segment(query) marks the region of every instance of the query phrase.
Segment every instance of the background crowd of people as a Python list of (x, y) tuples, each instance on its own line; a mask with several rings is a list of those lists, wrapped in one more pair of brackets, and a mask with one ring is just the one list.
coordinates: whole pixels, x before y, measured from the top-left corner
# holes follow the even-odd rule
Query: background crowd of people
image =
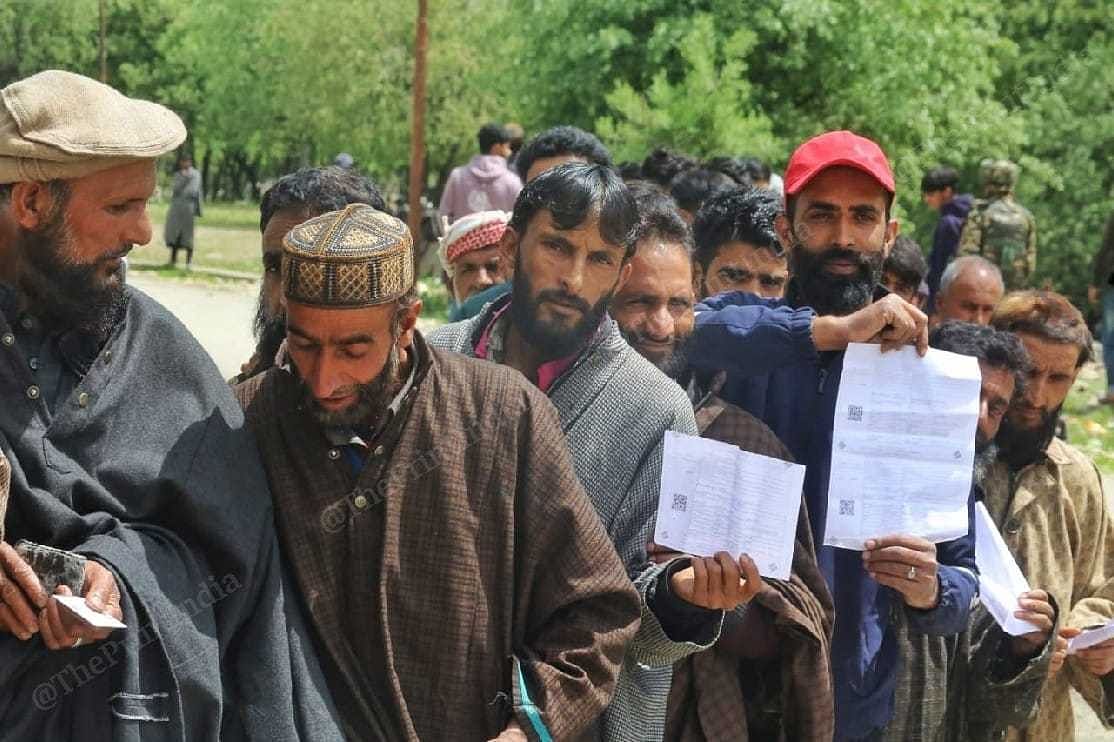
[[(956, 172), (942, 167), (924, 174), (922, 198), (942, 215), (929, 253), (900, 233), (892, 159), (879, 143), (849, 131), (826, 131), (797, 144), (780, 177), (756, 158), (723, 156), (703, 162), (658, 148), (641, 163), (616, 164), (598, 136), (561, 125), (529, 137), (504, 125), (482, 126), (476, 156), (449, 176), (441, 204), (446, 229), (437, 249), (455, 320), (423, 334), (414, 238), (371, 180), (348, 167), (305, 168), (281, 177), (263, 195), (260, 211), (262, 267), (254, 353), (228, 385), (181, 323), (125, 279), (123, 258), (152, 237), (146, 206), (155, 188), (156, 159), (179, 150), (188, 132), (172, 111), (72, 73), (48, 70), (0, 90), (0, 257), (0, 534), (0, 734), (39, 739), (224, 739), (739, 740), (1072, 740), (1071, 687), (1106, 726), (1114, 726), (1114, 638), (1075, 650), (1070, 641), (1114, 619), (1114, 519), (1093, 461), (1058, 435), (1062, 405), (1094, 347), (1083, 313), (1050, 287), (1031, 285), (1038, 247), (1034, 219), (1012, 196), (1017, 166), (987, 159), (979, 199), (959, 195)], [(853, 342), (973, 356), (982, 376), (967, 534), (939, 543), (908, 533), (875, 533), (859, 551), (824, 544), (835, 420), (845, 352)], [(696, 435), (806, 467), (789, 579), (764, 578), (748, 553), (683, 554), (653, 540), (667, 433)], [(1033, 631), (1008, 635), (980, 603), (974, 508), (985, 507), (1029, 584), (1014, 613)], [(1094, 291), (1111, 307), (1111, 235), (1094, 263)], [(71, 595), (127, 627), (109, 631), (63, 606)], [(188, 157), (178, 167), (182, 203), (199, 203)]]

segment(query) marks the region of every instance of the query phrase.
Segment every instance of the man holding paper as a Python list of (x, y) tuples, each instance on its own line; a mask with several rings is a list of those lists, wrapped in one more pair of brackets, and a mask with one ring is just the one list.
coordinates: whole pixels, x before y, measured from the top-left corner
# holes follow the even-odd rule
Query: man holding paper
[[(912, 739), (940, 739), (950, 733), (952, 739), (971, 741), (1000, 739), (1010, 726), (1025, 726), (1035, 713), (1057, 642), (1048, 641), (1054, 636), (1059, 614), (1051, 597), (1043, 590), (1030, 588), (981, 503), (976, 506), (976, 540), (981, 602), (972, 609), (967, 630), (956, 637), (935, 637), (902, 632), (902, 656), (917, 659), (907, 663), (898, 684), (897, 714), (887, 733), (887, 739), (903, 742)], [(1029, 361), (1021, 342), (1014, 334), (967, 322), (947, 322), (934, 328), (929, 340), (933, 348), (976, 358), (981, 376), (978, 425), (975, 437), (975, 472), (979, 479), (996, 457), (994, 437), (1015, 393), (1023, 387)], [(932, 686), (922, 692), (907, 691), (916, 667), (927, 666), (936, 679)]]
[(612, 297), (629, 279), (638, 214), (628, 188), (611, 169), (602, 166), (566, 162), (531, 179), (519, 195), (504, 240), (516, 259), (512, 294), (487, 306), (476, 318), (440, 327), (430, 335), (430, 345), (510, 366), (543, 391), (556, 406), (577, 473), (642, 598), (642, 622), (629, 647), (614, 699), (589, 739), (638, 742), (662, 738), (673, 663), (712, 645), (718, 637), (725, 612), (752, 598), (760, 581), (752, 562), (735, 554), (680, 558), (658, 565), (648, 559), (646, 546), (652, 537), (659, 495), (664, 433), (670, 430), (690, 434), (697, 432), (690, 402), (680, 389), (625, 343), (614, 320), (606, 316)]
[[(765, 580), (752, 602), (727, 613), (721, 638), (712, 650), (696, 654), (675, 664), (665, 739), (690, 741), (707, 740), (787, 739), (822, 742), (832, 739), (833, 713), (828, 656), (833, 615), (831, 597), (816, 562), (811, 533), (798, 479), (790, 497), (779, 499), (775, 484), (792, 473), (791, 454), (764, 423), (718, 396), (724, 374), (699, 379), (687, 369), (687, 349), (692, 337), (694, 296), (692, 234), (668, 194), (651, 192), (636, 196), (640, 220), (630, 279), (616, 295), (611, 312), (629, 345), (687, 390), (703, 440), (667, 433), (663, 492), (672, 468), (682, 467), (679, 491), (688, 497), (693, 480), (703, 480), (707, 463), (730, 462), (737, 473), (742, 452), (753, 453), (746, 482), (736, 476), (729, 479), (736, 498), (756, 494), (766, 503), (716, 503), (716, 525), (732, 519), (738, 525), (757, 513), (762, 525), (744, 534), (743, 547), (758, 564)], [(745, 232), (772, 230), (773, 212), (745, 208), (728, 216), (735, 228)], [(678, 442), (681, 449), (710, 444), (713, 450), (694, 457), (696, 476), (691, 478), (684, 461), (670, 445)], [(679, 555), (669, 547), (684, 548), (681, 542), (661, 540), (665, 543), (651, 545), (651, 556), (661, 563)], [(788, 554), (784, 560), (761, 559), (758, 553), (772, 540)], [(665, 499), (656, 528), (661, 531), (678, 511)], [(772, 561), (785, 570), (779, 581), (771, 571)], [(699, 503), (685, 502), (690, 517)], [(725, 511), (738, 516), (733, 519), (722, 517)], [(747, 489), (757, 478), (762, 486)]]
[[(918, 308), (877, 288), (882, 264), (899, 227), (889, 216), (895, 190), (892, 170), (878, 144), (848, 132), (829, 132), (803, 143), (792, 155), (785, 175), (786, 213), (777, 219), (778, 235), (789, 250), (792, 277), (785, 301), (770, 301), (740, 292), (713, 297), (697, 308), (696, 332), (690, 362), (699, 371), (727, 370), (729, 375), (722, 395), (765, 421), (807, 469), (804, 491), (815, 539), (823, 543), (836, 402), (846, 347), (853, 342), (880, 342), (884, 351), (913, 343), (922, 354), (927, 350), (927, 318)], [(836, 740), (875, 739), (892, 720), (899, 662), (894, 620), (906, 621), (916, 631), (947, 636), (963, 630), (977, 586), (971, 528), (959, 538), (939, 544), (909, 534), (881, 534), (867, 541), (863, 552), (819, 546), (818, 560), (834, 598), (836, 616), (831, 658), (835, 686)]]
[[(1114, 524), (1095, 464), (1079, 450), (1054, 437), (1060, 411), (1080, 368), (1090, 358), (1092, 339), (1081, 313), (1062, 296), (1049, 291), (1026, 291), (1007, 295), (992, 317), (993, 327), (1018, 334), (1032, 361), (1023, 394), (1014, 399), (996, 438), (998, 454), (981, 478), (987, 508), (1029, 583), (1047, 589), (1064, 613), (1062, 639), (1078, 638), (1082, 629), (1109, 624), (1114, 617)], [(1069, 686), (1079, 691), (1106, 726), (1114, 726), (1114, 639), (1107, 639), (1095, 645), (1069, 653), (1063, 670), (1053, 675), (1046, 684), (1036, 720), (1015, 735), (1021, 740), (1055, 740), (1075, 738)]]

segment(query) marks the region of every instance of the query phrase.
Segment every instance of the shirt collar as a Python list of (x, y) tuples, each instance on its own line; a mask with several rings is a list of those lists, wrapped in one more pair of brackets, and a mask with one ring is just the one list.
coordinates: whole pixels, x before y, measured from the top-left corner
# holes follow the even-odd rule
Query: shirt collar
[[(509, 300), (505, 305), (494, 310), (490, 319), (474, 346), (474, 355), (479, 358), (503, 364), (506, 334), (510, 325), (509, 309), (512, 304)], [(572, 366), (582, 351), (582, 346), (568, 356), (545, 362), (538, 367), (536, 385), (542, 393), (547, 393), (557, 379)]]

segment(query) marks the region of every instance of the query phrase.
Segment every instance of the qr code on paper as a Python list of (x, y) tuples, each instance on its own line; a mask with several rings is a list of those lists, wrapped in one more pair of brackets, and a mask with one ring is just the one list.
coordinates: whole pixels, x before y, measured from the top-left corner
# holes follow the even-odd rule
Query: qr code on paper
[(862, 422), (863, 410), (861, 406), (855, 405), (849, 405), (848, 412), (848, 420), (855, 422)]
[(853, 500), (841, 499), (839, 506), (839, 515), (844, 516), (854, 516), (855, 512), (855, 501)]
[(682, 493), (674, 493), (672, 497), (672, 510), (676, 511), (685, 512), (687, 509), (687, 495)]

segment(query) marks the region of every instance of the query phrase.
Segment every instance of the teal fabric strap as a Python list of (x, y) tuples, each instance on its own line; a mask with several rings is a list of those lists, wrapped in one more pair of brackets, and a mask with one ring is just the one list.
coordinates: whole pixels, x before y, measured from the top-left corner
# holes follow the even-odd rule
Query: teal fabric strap
[(553, 742), (553, 739), (542, 719), (537, 708), (531, 700), (523, 671), (520, 662), (515, 662), (521, 701), (521, 709), (525, 714), (534, 732), (542, 742)]

